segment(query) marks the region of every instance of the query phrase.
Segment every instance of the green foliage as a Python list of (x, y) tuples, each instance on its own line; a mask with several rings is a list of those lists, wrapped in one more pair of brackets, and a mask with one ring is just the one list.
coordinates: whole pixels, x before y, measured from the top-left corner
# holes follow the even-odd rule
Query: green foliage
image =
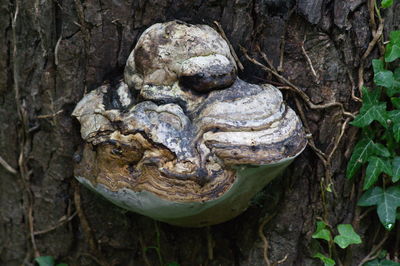
[[(343, 249), (347, 248), (350, 244), (359, 244), (363, 242), (360, 237), (354, 230), (351, 224), (342, 224), (338, 225), (337, 229), (339, 234), (335, 236), (333, 240), (332, 239), (331, 232), (328, 228), (327, 224), (322, 221), (318, 221), (316, 230), (312, 236), (312, 238), (317, 239), (325, 240), (329, 247), (329, 253), (331, 254), (332, 247), (335, 243)], [(318, 251), (313, 257), (319, 259), (323, 262), (325, 266), (331, 266), (335, 265), (335, 261), (329, 256), (324, 255)]]
[(339, 236), (338, 234), (334, 239), (334, 242), (338, 245), (343, 249), (347, 248), (349, 245), (354, 244), (361, 244), (362, 242), (361, 238), (360, 237), (354, 230), (351, 224), (340, 224), (338, 227)]
[(317, 228), (315, 232), (312, 236), (312, 238), (317, 239), (323, 239), (329, 242), (332, 238), (331, 239), (331, 234), (329, 230), (325, 228), (328, 226), (323, 222), (322, 221), (318, 221), (317, 224)]
[(392, 62), (399, 58), (400, 58), (400, 31), (392, 31), (390, 34), (390, 43), (386, 46), (385, 53), (385, 62)]
[(63, 263), (56, 264), (53, 256), (41, 256), (34, 259), (34, 261), (40, 266), (68, 266), (67, 264)]
[(320, 253), (317, 253), (312, 257), (320, 259), (324, 264), (324, 266), (334, 266), (336, 264), (334, 260)]
[(388, 159), (375, 156), (371, 156), (368, 160), (369, 164), (366, 170), (366, 175), (363, 189), (365, 190), (370, 188), (371, 186), (375, 184), (381, 174), (381, 173), (385, 173), (389, 175), (392, 175), (392, 166), (389, 161)]
[(380, 187), (375, 187), (367, 191), (360, 199), (358, 203), (359, 206), (372, 206), (377, 205), (377, 211), (379, 218), (381, 222), (388, 231), (393, 228), (396, 218), (396, 210), (400, 205), (400, 186), (392, 186), (387, 189), (383, 189)]
[(393, 0), (382, 0), (381, 5), (382, 8), (387, 8), (393, 5)]
[[(385, 55), (383, 60), (373, 60), (372, 64), (374, 72), (374, 82), (377, 87), (373, 89), (362, 88), (362, 94), (363, 104), (359, 113), (351, 124), (362, 129), (362, 136), (355, 146), (353, 153), (348, 163), (346, 174), (347, 178), (353, 178), (362, 166), (366, 165), (363, 189), (366, 191), (360, 199), (357, 205), (364, 206), (376, 206), (378, 216), (384, 227), (388, 230), (392, 229), (395, 223), (397, 214), (397, 209), (400, 205), (400, 89), (400, 67), (392, 69), (390, 63), (400, 59), (400, 31), (393, 31), (390, 35), (390, 40), (385, 49)], [(394, 1), (382, 1), (381, 3), (383, 8), (391, 6)]]

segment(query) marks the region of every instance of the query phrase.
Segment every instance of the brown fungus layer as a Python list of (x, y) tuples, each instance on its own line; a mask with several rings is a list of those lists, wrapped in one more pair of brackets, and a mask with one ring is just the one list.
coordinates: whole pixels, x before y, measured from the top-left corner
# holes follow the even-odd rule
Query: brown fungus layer
[[(73, 113), (81, 123), (81, 135), (85, 142), (81, 161), (75, 166), (75, 175), (79, 180), (119, 205), (123, 207), (166, 222), (186, 226), (201, 226), (225, 221), (237, 215), (247, 207), (249, 199), (303, 150), (306, 144), (306, 138), (300, 121), (294, 112), (284, 104), (280, 91), (271, 85), (260, 86), (244, 82), (236, 77), (236, 65), (225, 41), (216, 31), (206, 25), (191, 25), (176, 21), (153, 25), (142, 34), (127, 62), (123, 81), (116, 87), (105, 85), (87, 94), (78, 104)], [(129, 90), (139, 90), (138, 99), (133, 99)], [(265, 174), (254, 170), (255, 166), (266, 170)]]

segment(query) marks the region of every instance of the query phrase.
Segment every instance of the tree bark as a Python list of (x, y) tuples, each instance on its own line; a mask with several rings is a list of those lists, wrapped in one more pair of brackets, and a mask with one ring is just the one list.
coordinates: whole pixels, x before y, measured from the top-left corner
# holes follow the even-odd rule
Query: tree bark
[[(360, 220), (356, 204), (360, 183), (345, 180), (345, 168), (358, 133), (355, 128), (347, 127), (336, 149), (335, 144), (347, 117), (338, 106), (319, 109), (312, 108), (295, 92), (284, 90), (285, 100), (299, 113), (304, 110), (303, 122), (309, 129), (316, 147), (328, 155), (335, 149), (329, 162), (324, 164), (314, 149), (309, 146), (284, 174), (258, 194), (250, 208), (240, 216), (224, 224), (198, 229), (181, 228), (157, 222), (137, 214), (123, 211), (77, 183), (73, 176), (73, 156), (81, 141), (78, 122), (70, 116), (74, 107), (84, 94), (105, 82), (120, 78), (128, 56), (143, 30), (155, 23), (175, 19), (214, 26), (214, 21), (219, 22), (245, 68), (238, 74), (241, 78), (254, 83), (270, 83), (287, 89), (288, 84), (245, 58), (243, 47), (251, 57), (263, 63), (260, 51), (265, 53), (274, 67), (281, 70), (280, 74), (303, 91), (315, 106), (339, 101), (347, 112), (354, 112), (361, 106), (352, 96), (352, 89), (358, 97), (358, 76), (360, 65), (365, 67), (363, 78), (367, 84), (371, 82), (370, 60), (381, 55), (377, 44), (364, 62), (361, 58), (372, 39), (370, 16), (367, 1), (359, 0), (238, 0), (234, 1), (134, 0), (95, 1), (91, 0), (15, 1), (0, 0), (0, 9), (0, 143), (0, 157), (5, 160), (0, 167), (0, 265), (30, 264), (36, 256), (51, 256), (70, 265), (155, 265), (176, 262), (182, 265), (265, 265), (267, 258), (272, 263), (280, 261), (282, 265), (319, 265), (311, 256), (316, 252), (316, 241), (311, 239), (317, 219), (323, 219), (334, 228), (341, 223), (352, 223), (363, 238), (364, 244), (337, 251), (336, 256), (346, 265), (356, 265), (369, 251), (373, 241), (380, 242), (381, 234), (374, 241), (372, 231), (379, 222), (373, 213), (369, 221)], [(383, 12), (385, 23), (384, 40), (400, 23), (400, 2)]]

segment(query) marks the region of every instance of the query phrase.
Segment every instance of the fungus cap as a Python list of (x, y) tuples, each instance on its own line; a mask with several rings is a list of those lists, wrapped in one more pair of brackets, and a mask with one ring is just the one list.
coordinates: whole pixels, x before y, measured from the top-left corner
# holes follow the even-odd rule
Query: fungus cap
[[(191, 25), (176, 21), (153, 25), (143, 33), (128, 59), (123, 80), (118, 86), (105, 85), (85, 95), (73, 112), (81, 124), (81, 133), (84, 143), (81, 159), (75, 166), (75, 176), (79, 181), (121, 207), (175, 225), (197, 227), (224, 222), (238, 215), (248, 207), (251, 198), (275, 177), (301, 153), (307, 143), (301, 122), (295, 113), (283, 101), (281, 92), (271, 85), (254, 85), (240, 80), (236, 75), (236, 65), (225, 40), (212, 28), (202, 25)], [(137, 96), (134, 100), (131, 91), (136, 91)]]

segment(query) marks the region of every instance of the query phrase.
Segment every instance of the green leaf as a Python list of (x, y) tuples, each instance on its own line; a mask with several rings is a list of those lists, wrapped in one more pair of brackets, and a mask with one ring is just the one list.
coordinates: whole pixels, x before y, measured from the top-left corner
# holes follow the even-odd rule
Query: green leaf
[(384, 191), (381, 202), (378, 205), (377, 212), (381, 222), (384, 226), (386, 229), (390, 230), (393, 228), (396, 218), (396, 211), (398, 206), (400, 206), (400, 187), (391, 187)]
[(395, 157), (392, 161), (392, 173), (393, 171), (392, 178), (392, 182), (394, 183), (400, 180), (400, 157)]
[(400, 263), (398, 263), (388, 260), (382, 260), (376, 259), (371, 261), (370, 261), (364, 264), (364, 266), (400, 266)]
[(333, 259), (329, 258), (324, 255), (320, 253), (317, 253), (312, 257), (320, 259), (324, 264), (324, 266), (333, 266), (335, 265), (335, 261)]
[(358, 244), (362, 243), (362, 241), (360, 237), (354, 230), (351, 224), (340, 224), (339, 226), (338, 224), (338, 229), (339, 235), (338, 235), (334, 238), (334, 242), (340, 246), (343, 249), (347, 248), (349, 245), (354, 244)]
[(391, 31), (390, 34), (390, 43), (398, 45), (400, 45), (400, 30), (396, 30), (398, 31)]
[(379, 203), (381, 200), (382, 195), (383, 191), (381, 187), (372, 187), (374, 188), (370, 189), (364, 193), (358, 202), (358, 206), (371, 206), (379, 204)]
[(391, 100), (393, 105), (396, 109), (400, 109), (400, 98), (398, 97), (392, 97)]
[(373, 149), (374, 147), (374, 154), (378, 156), (387, 157), (391, 156), (390, 155), (390, 153), (386, 146), (382, 145), (384, 144), (379, 143), (375, 143)]
[(386, 47), (385, 56), (385, 62), (392, 62), (399, 58), (400, 58), (400, 46), (399, 46), (395, 44), (394, 45), (389, 43)]
[(373, 69), (374, 73), (377, 73), (384, 70), (385, 69), (384, 64), (385, 63), (381, 60), (377, 59), (373, 59), (372, 62)]
[(381, 222), (386, 229), (389, 230), (393, 228), (396, 218), (396, 210), (400, 205), (400, 186), (392, 186), (385, 190), (379, 187), (375, 187), (369, 190), (363, 194), (358, 203), (359, 206), (370, 206), (377, 205), (377, 210), (378, 216)]
[(394, 72), (393, 76), (394, 74), (394, 79), (398, 81), (400, 81), (400, 67), (398, 67), (394, 70), (393, 74)]
[(330, 231), (326, 229), (326, 225), (324, 222), (320, 221), (317, 222), (317, 227), (315, 232), (312, 236), (312, 238), (317, 239), (323, 239), (329, 242), (331, 239), (331, 235)]
[[(381, 96), (381, 89), (379, 88), (377, 88), (370, 90), (366, 87), (364, 85), (362, 88), (362, 94), (363, 106), (365, 107), (369, 107), (375, 105), (377, 105)], [(377, 61), (384, 63), (382, 61), (378, 60)]]
[(363, 189), (366, 190), (370, 188), (371, 186), (375, 184), (378, 179), (379, 175), (383, 172), (391, 176), (392, 174), (392, 167), (389, 161), (383, 158), (377, 157), (378, 156), (373, 156), (368, 159), (369, 163), (366, 170), (366, 175), (365, 177)]
[(394, 79), (393, 72), (388, 70), (382, 70), (374, 74), (374, 81), (376, 85), (381, 86), (387, 88), (393, 88), (394, 84)]
[(55, 266), (68, 266), (68, 264), (64, 263), (60, 263)]
[(369, 125), (375, 120), (375, 121), (379, 121), (380, 124), (386, 128), (387, 128), (388, 124), (387, 125), (387, 120), (386, 103), (381, 103), (381, 104), (369, 106), (370, 107), (362, 107), (359, 114), (356, 117), (351, 123), (353, 126), (360, 127), (365, 127)]
[(55, 262), (54, 257), (50, 256), (40, 256), (42, 257), (38, 257), (33, 260), (39, 264), (39, 266), (54, 266), (55, 264)]
[(395, 123), (400, 123), (400, 110), (395, 110), (387, 112), (390, 120)]
[(385, 61), (388, 62), (392, 62), (398, 58), (400, 58), (400, 31), (392, 31), (390, 34), (390, 41), (385, 50)]
[(375, 143), (372, 140), (364, 138), (359, 141), (358, 142), (355, 146), (351, 157), (348, 163), (346, 173), (346, 177), (350, 179), (354, 176), (354, 174), (358, 171), (362, 164), (366, 162), (369, 157), (373, 154), (374, 150)]
[(392, 128), (393, 135), (396, 141), (399, 142), (400, 142), (400, 123), (395, 123)]
[(393, 5), (393, 0), (382, 0), (381, 5), (382, 8), (387, 8)]

